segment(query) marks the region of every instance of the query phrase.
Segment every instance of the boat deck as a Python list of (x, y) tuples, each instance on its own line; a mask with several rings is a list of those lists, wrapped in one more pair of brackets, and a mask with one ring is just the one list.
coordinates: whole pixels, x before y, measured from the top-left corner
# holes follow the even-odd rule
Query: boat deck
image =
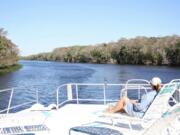
[(33, 111), (25, 110), (21, 112), (9, 114), (6, 116), (4, 113), (2, 118), (0, 118), (0, 134), (4, 134), (16, 133), (18, 134), (23, 133), (27, 133), (27, 132), (31, 133), (31, 131), (36, 130), (36, 134), (41, 135), (49, 134), (56, 135), (62, 134), (64, 135), (68, 135), (69, 133), (69, 129), (72, 127), (95, 121), (97, 118), (97, 114), (102, 112), (107, 106), (108, 105), (88, 104), (68, 104), (64, 106), (57, 110), (39, 110)]
[[(140, 90), (147, 92), (149, 89), (149, 82), (145, 80), (140, 80), (147, 84), (137, 84), (127, 85), (132, 81), (140, 81), (139, 79), (131, 80), (127, 81), (126, 85), (124, 84), (68, 84), (62, 85), (57, 88), (56, 95), (56, 104), (51, 104), (46, 107), (38, 102), (39, 101), (38, 90), (36, 92), (36, 101), (33, 101), (14, 106), (11, 106), (14, 88), (6, 90), (0, 91), (3, 92), (10, 91), (11, 93), (9, 101), (6, 109), (0, 111), (1, 113), (4, 112), (7, 114), (0, 114), (0, 135), (19, 134), (53, 135), (79, 135), (83, 133), (78, 133), (81, 129), (86, 135), (87, 131), (97, 132), (101, 135), (106, 135), (109, 131), (118, 135), (127, 134), (142, 134), (146, 130), (146, 121), (144, 121), (145, 123), (141, 123), (143, 119), (135, 119), (132, 123), (132, 118), (124, 119), (126, 116), (122, 115), (122, 118), (120, 118), (118, 113), (106, 115), (103, 111), (110, 105), (105, 103), (117, 101), (114, 99), (108, 99), (106, 89), (112, 86), (121, 86), (122, 88), (120, 96), (127, 95), (128, 90), (136, 90), (138, 94), (138, 97), (140, 97)], [(174, 105), (179, 109), (179, 92), (180, 94), (179, 85), (174, 82), (176, 81), (180, 81), (180, 79), (172, 81), (168, 84), (164, 85), (160, 93), (153, 102), (149, 110), (144, 116), (148, 115), (147, 116), (146, 120), (153, 120), (147, 124), (151, 124), (155, 120), (159, 119), (163, 116), (162, 112), (167, 112), (173, 107), (169, 105), (169, 99), (172, 98), (174, 103), (178, 105)], [(103, 92), (102, 99), (87, 98), (80, 98), (79, 94), (80, 86), (87, 86), (85, 85), (102, 87)], [(11, 109), (20, 107), (28, 104), (33, 104), (30, 108), (14, 113), (9, 113)], [(67, 92), (65, 98), (60, 97), (60, 93), (64, 90), (68, 91)], [(178, 118), (174, 117), (172, 118), (179, 122), (179, 110), (178, 111)], [(170, 127), (166, 127), (158, 128), (165, 130)], [(177, 98), (172, 94), (176, 91)], [(161, 123), (165, 122), (163, 117)], [(75, 93), (75, 97), (73, 97), (73, 92)], [(89, 104), (95, 102), (97, 104)], [(174, 130), (176, 131), (176, 128), (172, 128)], [(178, 132), (179, 134), (179, 128), (177, 128)], [(61, 107), (56, 110), (60, 105)], [(78, 103), (76, 105), (74, 101)], [(88, 104), (82, 104), (87, 102)], [(65, 101), (60, 101), (63, 99)], [(103, 103), (105, 104), (98, 104)]]
[[(72, 127), (74, 127), (84, 125), (99, 126), (103, 125), (104, 128), (111, 126), (111, 128), (121, 132), (123, 133), (127, 133), (132, 134), (132, 132), (129, 128), (128, 124), (125, 124), (123, 120), (121, 124), (121, 122), (113, 126), (113, 122), (110, 116), (106, 118), (104, 117), (98, 117), (103, 114), (105, 114), (103, 112), (108, 106), (108, 105), (88, 104), (69, 104), (65, 106), (56, 111), (52, 111), (50, 116), (46, 119), (45, 124), (48, 128), (50, 128), (49, 134), (56, 135), (62, 134), (63, 135), (69, 135), (69, 132)], [(137, 130), (134, 130), (133, 133), (136, 134), (141, 132), (141, 129), (137, 127)], [(71, 132), (73, 135), (77, 135), (76, 134), (80, 135), (82, 133), (78, 133), (73, 131)], [(42, 135), (40, 134), (39, 134), (37, 135)]]
[(54, 135), (59, 134), (67, 135), (69, 134), (69, 130), (70, 128), (78, 125), (82, 125), (83, 124), (92, 122), (96, 120), (97, 118), (97, 114), (101, 112), (107, 107), (104, 105), (97, 105), (75, 104), (69, 104), (56, 111), (52, 111), (53, 115), (51, 115), (46, 119), (45, 123), (50, 129), (50, 134)]
[[(98, 132), (103, 133), (100, 129), (105, 129), (102, 131), (106, 132), (105, 131), (113, 133), (120, 135), (127, 134), (138, 134), (143, 133), (143, 128), (139, 127), (134, 128), (133, 131), (128, 128), (127, 125), (125, 125), (124, 121), (120, 121), (114, 125), (111, 118), (103, 118), (99, 117), (102, 113), (107, 107), (107, 105), (89, 104), (68, 104), (64, 106), (57, 110), (38, 110), (34, 111), (24, 110), (24, 111), (13, 114), (4, 115), (0, 120), (0, 134), (2, 135), (17, 134), (27, 134), (34, 133), (34, 131), (36, 135), (70, 135), (69, 132), (71, 128), (75, 127), (76, 129), (81, 128), (82, 131), (81, 125), (85, 126), (86, 130), (95, 130), (92, 132)], [(84, 133), (75, 132), (71, 130), (70, 134), (75, 135), (80, 135)], [(164, 119), (159, 126), (162, 128), (162, 123), (164, 123)], [(133, 126), (137, 126), (139, 125), (135, 125)], [(111, 126), (111, 128), (107, 127)]]

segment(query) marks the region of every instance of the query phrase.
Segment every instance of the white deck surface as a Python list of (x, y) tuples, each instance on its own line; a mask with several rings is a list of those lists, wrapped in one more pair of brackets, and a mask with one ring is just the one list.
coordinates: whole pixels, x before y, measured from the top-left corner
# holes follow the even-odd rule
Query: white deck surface
[[(41, 124), (46, 126), (49, 128), (49, 132), (48, 130), (44, 131), (40, 131), (36, 132), (36, 135), (69, 135), (69, 130), (71, 127), (80, 126), (84, 124), (93, 123), (93, 122), (101, 120), (100, 116), (99, 118), (98, 116), (107, 108), (107, 105), (87, 104), (89, 105), (83, 104), (68, 104), (63, 107), (57, 110), (49, 110), (41, 111), (43, 110), (35, 111), (23, 111), (18, 113), (12, 114), (10, 114), (7, 116), (0, 118), (0, 129), (3, 129), (3, 127), (11, 127), (20, 126), (37, 125), (41, 125)], [(144, 131), (133, 130), (133, 131), (128, 128), (122, 128), (118, 126), (114, 126), (113, 128), (127, 135), (133, 134), (135, 135), (140, 134)], [(105, 121), (101, 121), (103, 122), (110, 123), (111, 126), (112, 122), (111, 119), (106, 119), (102, 118)], [(156, 130), (154, 130), (152, 131), (156, 133)], [(161, 127), (162, 124), (158, 125)], [(157, 126), (154, 126), (155, 128), (156, 129)], [(176, 135), (172, 133), (171, 135)], [(120, 121), (118, 122), (122, 122), (124, 121)], [(78, 134), (74, 134), (72, 135), (76, 135)], [(170, 122), (172, 122), (171, 119)]]
[[(57, 110), (48, 110), (42, 111), (44, 110), (29, 111), (29, 109), (26, 110), (18, 113), (13, 114), (9, 114), (6, 118), (0, 119), (0, 128), (2, 129), (8, 127), (14, 127), (18, 126), (22, 127), (24, 126), (39, 125), (43, 125), (47, 126), (50, 130), (42, 131), (38, 131), (37, 130), (36, 135), (69, 135), (69, 129), (76, 126), (80, 126), (84, 124), (92, 123), (96, 121), (99, 121), (107, 123), (111, 125), (113, 121), (109, 118), (100, 118), (99, 115), (101, 115), (103, 111), (107, 108), (107, 105), (89, 104), (68, 104)], [(129, 128), (112, 127), (113, 128), (128, 134), (132, 134), (132, 132)], [(139, 131), (134, 131), (135, 134), (139, 133)], [(76, 134), (72, 131), (74, 135)]]
[[(45, 124), (46, 125), (50, 128), (50, 132), (46, 133), (49, 135), (69, 135), (69, 130), (71, 127), (80, 126), (84, 124), (92, 123), (96, 121), (99, 121), (108, 123), (112, 124), (112, 120), (111, 119), (99, 118), (99, 115), (101, 115), (103, 111), (107, 108), (107, 105), (101, 105), (93, 104), (95, 105), (87, 104), (89, 105), (83, 104), (68, 104), (61, 108), (57, 111), (52, 111), (50, 116), (46, 119)], [(121, 131), (128, 134), (132, 134), (133, 133), (137, 135), (137, 133), (140, 133), (140, 131), (133, 131), (133, 132), (128, 128), (126, 128), (114, 127), (114, 129)], [(42, 134), (37, 134), (40, 135), (47, 135), (44, 133)], [(74, 133), (73, 131), (73, 135), (77, 135)], [(79, 135), (79, 133), (77, 134)]]
[(74, 126), (78, 126), (83, 124), (88, 123), (95, 121), (97, 117), (97, 113), (101, 112), (107, 107), (103, 105), (96, 105), (74, 104), (69, 104), (61, 108), (57, 111), (51, 111), (51, 112), (50, 116), (46, 119), (44, 124), (48, 126), (50, 129), (50, 130), (49, 134), (56, 135), (68, 135), (69, 133), (69, 129)]
[(0, 130), (5, 129), (3, 128), (19, 127), (23, 128), (25, 126), (40, 125), (44, 125), (48, 127), (50, 131), (43, 132), (39, 131), (35, 134), (42, 135), (47, 135), (45, 134), (52, 135), (67, 135), (69, 134), (69, 130), (71, 127), (78, 126), (88, 123), (93, 122), (97, 120), (97, 115), (107, 108), (107, 105), (87, 104), (68, 104), (64, 106), (57, 110), (42, 110), (30, 111), (30, 109), (25, 110), (17, 113), (14, 113), (6, 115), (1, 115), (0, 122)]

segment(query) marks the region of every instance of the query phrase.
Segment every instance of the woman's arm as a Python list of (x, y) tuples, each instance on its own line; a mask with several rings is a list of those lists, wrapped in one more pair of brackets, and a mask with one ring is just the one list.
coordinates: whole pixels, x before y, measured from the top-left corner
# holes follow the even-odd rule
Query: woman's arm
[(138, 105), (138, 100), (130, 100), (130, 102), (136, 106)]

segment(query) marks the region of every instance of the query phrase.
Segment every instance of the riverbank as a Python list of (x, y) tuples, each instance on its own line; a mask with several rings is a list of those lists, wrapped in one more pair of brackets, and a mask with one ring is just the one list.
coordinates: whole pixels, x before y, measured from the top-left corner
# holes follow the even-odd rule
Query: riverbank
[(104, 43), (95, 45), (79, 46), (78, 45), (74, 46), (57, 48), (55, 49), (51, 52), (45, 53), (41, 53), (24, 57), (21, 57), (21, 59), (28, 60), (32, 60), (55, 61), (59, 61), (71, 63), (94, 63), (103, 64), (108, 63), (115, 64), (142, 65), (157, 65), (155, 66), (165, 65), (180, 66), (180, 36), (174, 35), (170, 36), (158, 37), (139, 37), (127, 39), (123, 38), (115, 42)]
[(0, 75), (1, 75), (11, 72), (15, 71), (23, 67), (21, 66), (23, 65), (17, 64), (15, 64), (11, 66), (2, 67), (4, 68), (1, 67), (0, 70)]

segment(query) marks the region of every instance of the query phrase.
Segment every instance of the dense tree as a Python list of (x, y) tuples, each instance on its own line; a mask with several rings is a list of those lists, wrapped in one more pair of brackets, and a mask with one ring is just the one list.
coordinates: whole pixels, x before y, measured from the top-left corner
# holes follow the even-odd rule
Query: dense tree
[(44, 60), (64, 61), (67, 62), (79, 62), (100, 63), (108, 63), (129, 64), (135, 64), (156, 65), (162, 65), (166, 64), (173, 65), (180, 65), (180, 37), (177, 35), (171, 35), (173, 36), (155, 37), (151, 37), (139, 36), (135, 38), (125, 39), (127, 38), (122, 38), (116, 42), (103, 43), (101, 44), (85, 46), (74, 46), (70, 47), (58, 48), (54, 49), (54, 51), (49, 53), (43, 53), (36, 55), (26, 57), (23, 59)]
[(7, 31), (6, 31), (2, 28), (0, 28), (0, 68), (3, 68), (4, 67), (13, 65), (17, 63), (19, 50), (18, 50), (17, 46), (13, 43), (6, 37), (7, 33)]
[(173, 46), (169, 48), (166, 48), (166, 52), (167, 58), (168, 60), (170, 65), (180, 66), (180, 42), (177, 43)]

